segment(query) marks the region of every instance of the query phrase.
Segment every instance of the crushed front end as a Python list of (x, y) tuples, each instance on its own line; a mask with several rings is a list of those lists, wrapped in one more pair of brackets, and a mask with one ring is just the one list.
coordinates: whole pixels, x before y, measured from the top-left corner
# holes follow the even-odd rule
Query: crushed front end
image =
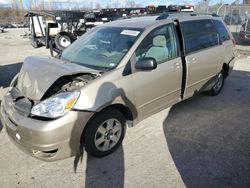
[[(47, 161), (54, 161), (79, 154), (81, 145), (81, 136), (84, 128), (94, 112), (80, 111), (74, 110), (73, 106), (77, 99), (74, 101), (70, 100), (70, 108), (65, 109), (63, 115), (52, 116), (48, 113), (43, 113), (36, 115), (37, 111), (36, 106), (43, 108), (42, 103), (58, 96), (70, 93), (78, 93), (80, 96), (80, 89), (90, 81), (98, 77), (98, 74), (87, 73), (82, 70), (78, 72), (66, 72), (67, 67), (59, 67), (59, 72), (61, 70), (61, 74), (51, 76), (50, 78), (41, 78), (40, 74), (37, 78), (34, 69), (29, 69), (25, 62), (19, 74), (19, 75), (14, 78), (12, 82), (9, 90), (5, 95), (1, 103), (1, 120), (11, 140), (20, 148), (27, 153), (39, 159)], [(52, 69), (47, 70), (47, 75), (54, 74)], [(42, 81), (43, 79), (48, 81), (45, 83)], [(56, 108), (55, 104), (52, 108)]]

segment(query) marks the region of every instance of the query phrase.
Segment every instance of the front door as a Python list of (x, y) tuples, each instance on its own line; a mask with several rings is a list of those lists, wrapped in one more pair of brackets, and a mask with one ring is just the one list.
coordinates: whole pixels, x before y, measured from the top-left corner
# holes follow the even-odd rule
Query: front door
[[(180, 96), (182, 79), (182, 65), (180, 56), (178, 43), (174, 24), (168, 24), (155, 29), (146, 36), (139, 47), (137, 49), (131, 59), (132, 66), (133, 70), (132, 78), (134, 87), (135, 94), (135, 98), (136, 106), (138, 110), (138, 118), (143, 119), (175, 103), (180, 100)], [(147, 71), (139, 70), (135, 69), (135, 64), (137, 61), (149, 57), (154, 58), (157, 63), (157, 68), (151, 71)]]

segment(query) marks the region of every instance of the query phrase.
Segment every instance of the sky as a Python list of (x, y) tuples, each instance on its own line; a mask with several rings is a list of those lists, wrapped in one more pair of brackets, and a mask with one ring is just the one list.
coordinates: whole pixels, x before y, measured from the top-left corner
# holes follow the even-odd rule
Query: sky
[[(62, 4), (72, 4), (72, 6), (76, 6), (79, 2), (82, 5), (91, 7), (98, 3), (104, 8), (105, 8), (107, 4), (119, 5), (119, 7), (124, 7), (129, 0), (42, 0), (45, 2), (49, 2), (53, 1), (62, 2)], [(203, 0), (134, 0), (135, 3), (144, 6), (146, 6), (150, 4), (159, 5), (181, 4), (192, 4), (194, 5)], [(30, 5), (30, 1), (32, 0), (20, 0), (18, 1), (23, 1), (23, 3), (25, 7), (29, 7)], [(11, 0), (0, 0), (0, 4), (11, 4)], [(222, 1), (220, 0), (211, 0), (212, 5), (213, 4), (219, 3)], [(223, 0), (224, 2), (229, 4), (233, 2), (235, 0)], [(40, 0), (35, 0), (38, 1)]]

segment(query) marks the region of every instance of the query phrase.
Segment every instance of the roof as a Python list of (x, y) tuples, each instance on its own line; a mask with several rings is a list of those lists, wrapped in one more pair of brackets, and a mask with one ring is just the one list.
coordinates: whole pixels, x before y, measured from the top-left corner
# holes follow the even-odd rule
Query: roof
[(205, 18), (204, 19), (212, 18), (216, 18), (220, 17), (218, 15), (214, 13), (210, 14), (206, 13), (187, 12), (166, 12), (162, 14), (157, 17), (157, 20), (172, 19), (177, 19), (181, 21), (186, 20), (194, 20), (201, 19)]
[(140, 17), (130, 17), (110, 22), (105, 24), (105, 26), (121, 27), (134, 28), (138, 28), (143, 29), (147, 27), (148, 26), (152, 25), (157, 22), (156, 21), (157, 16), (144, 16)]
[(134, 28), (138, 28), (143, 29), (149, 26), (155, 25), (156, 24), (165, 20), (167, 21), (177, 19), (181, 22), (186, 21), (201, 19), (216, 18), (217, 20), (218, 16), (219, 15), (214, 14), (210, 15), (208, 14), (188, 13), (163, 13), (163, 14), (156, 16), (149, 16), (133, 17), (129, 17), (121, 19), (107, 23), (105, 26), (121, 27)]

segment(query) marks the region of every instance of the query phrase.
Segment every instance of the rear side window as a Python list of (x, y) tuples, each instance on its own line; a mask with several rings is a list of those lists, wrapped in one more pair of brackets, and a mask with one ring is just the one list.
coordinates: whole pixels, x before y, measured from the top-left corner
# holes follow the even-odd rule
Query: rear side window
[(220, 41), (223, 42), (231, 39), (230, 38), (230, 37), (227, 30), (222, 22), (218, 20), (214, 20), (214, 22), (216, 29), (219, 34)]
[(181, 24), (181, 28), (183, 33), (183, 37), (185, 49), (185, 54), (188, 54), (194, 52), (211, 47), (217, 45), (218, 45), (219, 41), (217, 32), (212, 21), (210, 20), (197, 20), (193, 21), (189, 21), (183, 22)]

